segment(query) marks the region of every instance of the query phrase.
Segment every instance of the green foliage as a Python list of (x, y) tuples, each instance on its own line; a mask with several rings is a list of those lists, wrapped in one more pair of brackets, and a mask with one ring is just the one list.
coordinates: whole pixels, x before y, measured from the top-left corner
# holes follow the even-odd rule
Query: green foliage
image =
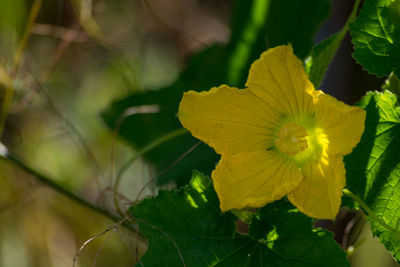
[[(269, 46), (292, 43), (295, 53), (301, 57), (305, 57), (312, 47), (312, 38), (321, 22), (328, 16), (329, 6), (329, 0), (309, 0), (300, 2), (296, 0), (273, 0), (269, 1), (261, 0), (250, 1), (242, 0), (237, 0), (234, 4), (233, 14), (231, 23), (232, 31), (229, 43), (225, 45), (216, 44), (200, 52), (191, 59), (187, 67), (174, 84), (156, 91), (134, 94), (112, 104), (102, 115), (109, 128), (118, 128), (118, 123), (123, 117), (124, 112), (130, 108), (146, 105), (157, 105), (161, 111), (156, 113), (136, 114), (125, 118), (120, 126), (120, 134), (137, 149), (141, 149), (152, 141), (165, 135), (181, 127), (176, 115), (183, 92), (190, 90), (202, 91), (221, 84), (227, 84), (231, 86), (244, 87), (251, 63)], [(209, 174), (219, 159), (213, 150), (202, 143), (186, 157), (181, 160), (167, 172), (158, 177), (158, 185), (173, 180), (177, 181), (179, 185), (186, 184), (192, 170), (197, 168)], [(166, 169), (177, 159), (198, 142), (197, 140), (188, 134), (177, 138), (161, 145), (144, 155), (161, 172)], [(302, 27), (302, 31), (297, 30)]]
[(131, 208), (131, 213), (137, 220), (141, 230), (149, 241), (149, 249), (141, 259), (144, 266), (182, 266), (184, 261), (187, 266), (210, 266), (225, 259), (229, 259), (230, 255), (235, 251), (243, 249), (249, 241), (235, 236), (235, 218), (231, 213), (222, 214), (219, 209), (217, 196), (212, 187), (211, 181), (199, 173), (194, 173), (191, 184), (179, 190), (163, 191), (155, 198), (145, 200), (141, 203)]
[(162, 191), (157, 197), (146, 200), (130, 209), (133, 216), (138, 222), (141, 230), (149, 241), (148, 251), (141, 259), (141, 263), (145, 266), (269, 266), (298, 266), (349, 266), (345, 254), (334, 241), (331, 234), (322, 230), (312, 228), (312, 220), (298, 211), (290, 204), (284, 200), (268, 205), (257, 212), (249, 229), (249, 236), (242, 236), (235, 232), (235, 217), (230, 213), (221, 213), (218, 206), (219, 202), (210, 179), (199, 173), (195, 172), (189, 185), (178, 190)]
[(400, 81), (398, 77), (393, 73), (392, 73), (385, 82), (382, 86), (383, 91), (384, 90), (387, 90), (396, 95), (399, 100), (400, 94)]
[(311, 55), (311, 63), (307, 64), (311, 64), (309, 73), (308, 73), (310, 81), (313, 83), (315, 88), (319, 88), (323, 79), (330, 62), (334, 55), (347, 31), (344, 27), (340, 32), (332, 35), (328, 38), (322, 41), (313, 48)]
[[(400, 155), (398, 149), (400, 146), (400, 111), (396, 96), (386, 90), (384, 93), (372, 92), (368, 93), (362, 100), (359, 105), (367, 111), (366, 128), (361, 140), (359, 144), (350, 155), (345, 158), (347, 173), (347, 182), (348, 188), (361, 198), (373, 212), (377, 216), (387, 224), (393, 228), (398, 228), (400, 217)], [(373, 219), (370, 218), (371, 227), (374, 235), (378, 236), (387, 249), (392, 252), (395, 258), (400, 261), (400, 238), (399, 234), (385, 228)]]
[(400, 48), (399, 44), (400, 40), (400, 2), (391, 0), (366, 0), (362, 9), (354, 24), (350, 25), (350, 31), (355, 51), (353, 56), (367, 71), (380, 77), (389, 75), (393, 70), (396, 75), (400, 75)]
[(320, 229), (312, 229), (313, 220), (300, 212), (286, 200), (281, 200), (270, 204), (258, 210), (249, 229), (249, 233), (254, 240), (261, 240), (262, 245), (258, 245), (260, 252), (260, 259), (257, 264), (249, 266), (263, 266), (269, 262), (274, 262), (274, 266), (349, 266), (344, 252), (333, 239), (333, 234)]

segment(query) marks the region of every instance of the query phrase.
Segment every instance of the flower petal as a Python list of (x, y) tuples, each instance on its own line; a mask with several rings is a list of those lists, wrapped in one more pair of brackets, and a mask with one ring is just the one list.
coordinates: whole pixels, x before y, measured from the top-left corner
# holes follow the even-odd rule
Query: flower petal
[(212, 174), (215, 189), (219, 197), (221, 210), (226, 211), (234, 208), (239, 209), (246, 207), (261, 207), (268, 203), (281, 198), (286, 194), (291, 191), (301, 182), (302, 176), (300, 169), (292, 162), (287, 160), (279, 155), (274, 151), (265, 151), (258, 151), (244, 152), (233, 155), (223, 155), (218, 165)]
[(362, 109), (354, 106), (350, 106), (340, 101), (329, 95), (325, 94), (321, 91), (316, 91), (315, 98), (315, 109), (316, 119), (318, 122), (318, 126), (321, 127), (326, 135), (329, 142), (328, 149), (328, 154), (333, 155), (339, 154), (344, 155), (349, 154), (359, 141), (364, 131), (364, 124), (366, 116), (366, 112)]
[(301, 211), (311, 217), (322, 219), (334, 219), (338, 212), (341, 202), (342, 190), (345, 185), (345, 170), (343, 162), (343, 156), (339, 156), (328, 159), (326, 158), (322, 159), (318, 162), (309, 163), (303, 166), (303, 172), (304, 178), (298, 187), (287, 195), (289, 200)]
[(217, 88), (215, 87), (209, 91), (199, 92), (190, 91), (185, 93), (180, 104), (178, 116), (183, 126), (189, 130), (192, 134), (214, 148), (219, 154), (228, 153), (236, 153), (244, 151), (269, 149), (273, 144), (273, 133), (276, 131), (278, 119), (277, 115), (269, 108), (267, 103), (247, 89), (240, 90), (223, 85)]
[(308, 79), (301, 62), (293, 53), (292, 47), (290, 46), (279, 46), (268, 50), (262, 54), (260, 59), (256, 60), (251, 67), (246, 85), (254, 93), (261, 97), (275, 109), (284, 114), (292, 115), (307, 114), (312, 113), (313, 109), (312, 105), (313, 99), (312, 95), (314, 88), (312, 84)]

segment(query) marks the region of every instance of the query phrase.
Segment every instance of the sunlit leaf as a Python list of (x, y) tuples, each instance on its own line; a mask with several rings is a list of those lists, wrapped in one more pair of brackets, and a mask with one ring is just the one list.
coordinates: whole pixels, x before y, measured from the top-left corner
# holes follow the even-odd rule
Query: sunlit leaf
[(262, 240), (265, 246), (260, 246), (260, 259), (255, 261), (258, 264), (249, 266), (262, 266), (267, 262), (274, 262), (273, 266), (349, 266), (344, 252), (337, 243), (333, 241), (333, 234), (320, 229), (312, 229), (312, 219), (301, 213), (291, 204), (284, 200), (280, 200), (266, 206), (258, 210), (249, 229), (249, 233), (254, 240)]
[[(148, 252), (140, 259), (144, 266), (184, 266), (183, 262), (188, 266), (212, 266), (227, 259), (234, 252), (247, 248), (251, 240), (235, 237), (235, 217), (229, 213), (224, 214), (219, 210), (218, 199), (212, 187), (211, 180), (195, 172), (189, 185), (179, 190), (167, 191), (161, 191), (157, 198), (147, 199), (130, 209), (131, 213), (138, 221), (141, 230), (149, 241)], [(241, 266), (237, 264), (232, 266)]]
[(366, 0), (362, 9), (354, 24), (350, 25), (350, 31), (355, 51), (353, 56), (367, 71), (380, 77), (389, 75), (393, 70), (397, 76), (400, 74), (400, 48), (399, 44), (400, 40), (400, 2), (391, 0)]
[(148, 250), (137, 265), (152, 266), (234, 266), (333, 266), (338, 267), (349, 266), (345, 254), (333, 240), (332, 234), (318, 229), (312, 229), (312, 220), (298, 211), (290, 204), (284, 200), (268, 205), (260, 210), (254, 217), (253, 223), (250, 227), (250, 236), (242, 236), (235, 232), (235, 217), (230, 213), (221, 213), (217, 196), (213, 189), (210, 179), (198, 173), (194, 173), (190, 184), (178, 190), (160, 192), (159, 196), (146, 200), (130, 209), (133, 216), (139, 224), (139, 228), (144, 234), (149, 242)]
[[(400, 219), (400, 155), (399, 151), (400, 143), (400, 112), (396, 96), (386, 90), (384, 93), (372, 92), (368, 93), (362, 100), (359, 105), (367, 111), (367, 114), (365, 131), (359, 144), (350, 155), (345, 158), (347, 173), (347, 182), (348, 188), (364, 201), (372, 210), (375, 214), (391, 227), (398, 228), (398, 223)], [(373, 219), (369, 217), (373, 233), (377, 236), (389, 251), (391, 251), (396, 259), (400, 260), (400, 236), (392, 231), (387, 230)]]

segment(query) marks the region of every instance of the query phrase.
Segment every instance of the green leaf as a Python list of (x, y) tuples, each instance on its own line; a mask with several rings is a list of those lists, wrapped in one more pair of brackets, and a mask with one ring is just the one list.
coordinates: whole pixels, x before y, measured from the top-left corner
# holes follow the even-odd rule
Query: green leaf
[[(319, 229), (312, 229), (313, 220), (300, 212), (291, 204), (285, 200), (280, 200), (261, 208), (254, 217), (253, 221), (249, 228), (249, 233), (253, 239), (260, 240), (264, 245), (262, 258), (266, 262), (274, 262), (273, 266), (349, 266), (345, 253), (333, 239), (333, 234), (329, 232)], [(263, 266), (261, 260), (259, 264), (254, 266)]]
[(324, 77), (330, 63), (344, 36), (348, 29), (344, 28), (342, 30), (317, 44), (313, 49), (311, 55), (311, 65), (309, 73), (309, 80), (313, 83), (315, 88), (319, 88), (320, 85)]
[(379, 77), (388, 76), (393, 70), (396, 75), (400, 76), (400, 47), (399, 43), (400, 39), (400, 2), (392, 0), (366, 0), (364, 6), (355, 22), (350, 27), (350, 31), (355, 50), (353, 57), (370, 73), (374, 74)]
[(396, 95), (399, 100), (400, 96), (400, 81), (398, 77), (393, 73), (390, 74), (388, 78), (382, 86), (381, 88), (384, 90), (387, 90)]
[[(398, 105), (396, 96), (388, 91), (382, 93), (376, 92), (369, 92), (361, 101), (359, 105), (367, 111), (367, 115), (365, 124), (366, 128), (360, 142), (350, 155), (345, 157), (345, 161), (347, 173), (347, 185), (350, 190), (364, 201), (374, 214), (380, 218), (387, 224), (393, 228), (397, 228), (400, 217), (400, 154), (398, 150), (400, 146), (400, 111)], [(398, 262), (400, 259), (400, 236), (386, 229), (369, 216), (372, 232), (378, 237), (388, 250), (390, 250)]]
[(315, 88), (319, 88), (320, 85), (324, 77), (330, 63), (340, 44), (342, 40), (346, 34), (348, 29), (349, 23), (353, 21), (356, 15), (360, 1), (360, 0), (356, 1), (352, 12), (342, 30), (322, 41), (313, 47), (311, 55), (311, 65), (309, 73), (309, 80), (313, 83)]
[(333, 266), (341, 267), (348, 266), (345, 254), (334, 241), (330, 233), (316, 229), (312, 230), (312, 220), (299, 212), (290, 204), (283, 200), (265, 207), (257, 213), (250, 228), (250, 236), (242, 236), (235, 232), (235, 217), (230, 213), (221, 213), (217, 196), (214, 190), (210, 179), (198, 173), (194, 173), (190, 184), (178, 190), (166, 191), (161, 191), (158, 197), (146, 200), (135, 206), (131, 207), (130, 211), (139, 224), (139, 228), (149, 240), (148, 250), (137, 265), (152, 266), (239, 266)]
[(147, 199), (129, 210), (139, 223), (139, 228), (149, 240), (148, 252), (140, 259), (144, 266), (183, 266), (183, 262), (188, 266), (210, 266), (234, 255), (238, 251), (246, 248), (252, 241), (235, 237), (235, 217), (230, 213), (221, 213), (217, 196), (213, 189), (210, 179), (195, 172), (189, 185), (178, 190), (163, 191), (155, 198)]

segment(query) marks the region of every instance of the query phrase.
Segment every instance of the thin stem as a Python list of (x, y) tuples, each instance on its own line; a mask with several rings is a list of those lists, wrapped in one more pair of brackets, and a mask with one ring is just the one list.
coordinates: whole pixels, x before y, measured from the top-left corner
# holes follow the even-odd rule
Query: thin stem
[(2, 136), (5, 123), (8, 115), (9, 107), (12, 101), (14, 92), (14, 79), (17, 74), (20, 64), (22, 56), (27, 44), (30, 34), (31, 30), (33, 26), (39, 11), (43, 0), (35, 0), (31, 9), (28, 20), (26, 28), (23, 34), (22, 38), (19, 43), (14, 57), (13, 67), (11, 72), (10, 77), (5, 77), (6, 81), (0, 81), (0, 89), (5, 91), (4, 92), (3, 100), (1, 104), (0, 117), (0, 141)]
[(398, 236), (400, 237), (400, 232), (396, 229), (389, 225), (375, 214), (360, 198), (349, 190), (345, 188), (344, 190), (343, 188), (343, 193), (347, 196), (351, 198), (356, 202), (367, 212), (368, 216), (375, 220), (376, 222), (386, 229), (394, 233)]
[(349, 18), (346, 23), (346, 27), (348, 27), (349, 24), (355, 21), (357, 14), (357, 13), (361, 0), (356, 0), (354, 4), (353, 9), (349, 17)]
[[(105, 209), (98, 207), (92, 203), (77, 194), (70, 191), (64, 187), (53, 181), (55, 180), (47, 176), (32, 168), (16, 157), (10, 154), (6, 153), (0, 153), (0, 157), (9, 161), (15, 164), (16, 166), (30, 174), (38, 180), (43, 184), (53, 189), (63, 195), (79, 204), (88, 208), (96, 212), (101, 214), (111, 220), (116, 222), (120, 222), (121, 218), (117, 216)], [(133, 225), (125, 222), (124, 221), (123, 225), (133, 232), (137, 232)], [(143, 236), (138, 232), (139, 239), (144, 240)]]
[(346, 23), (342, 29), (338, 34), (343, 38), (346, 33), (347, 33), (349, 26), (349, 24), (355, 21), (357, 14), (357, 13), (361, 0), (356, 0), (353, 7), (352, 11), (349, 17), (346, 22)]
[(181, 128), (177, 130), (176, 130), (164, 135), (147, 145), (139, 151), (133, 156), (120, 168), (115, 181), (113, 188), (113, 195), (114, 203), (116, 208), (119, 213), (122, 213), (119, 206), (118, 198), (117, 194), (119, 185), (124, 174), (134, 161), (148, 152), (158, 146), (164, 143), (169, 140), (181, 135), (188, 133), (187, 129)]
[(42, 3), (42, 0), (35, 0), (31, 9), (28, 20), (26, 29), (20, 42), (19, 43), (14, 59), (13, 74), (14, 72), (15, 75), (18, 70), (21, 60), (22, 55), (26, 47), (32, 28), (34, 24), (39, 11)]
[(0, 142), (2, 137), (5, 123), (7, 118), (8, 114), (9, 107), (12, 101), (13, 95), (13, 87), (12, 82), (6, 74), (2, 76), (0, 72), (0, 93), (4, 92), (3, 100), (0, 107)]

